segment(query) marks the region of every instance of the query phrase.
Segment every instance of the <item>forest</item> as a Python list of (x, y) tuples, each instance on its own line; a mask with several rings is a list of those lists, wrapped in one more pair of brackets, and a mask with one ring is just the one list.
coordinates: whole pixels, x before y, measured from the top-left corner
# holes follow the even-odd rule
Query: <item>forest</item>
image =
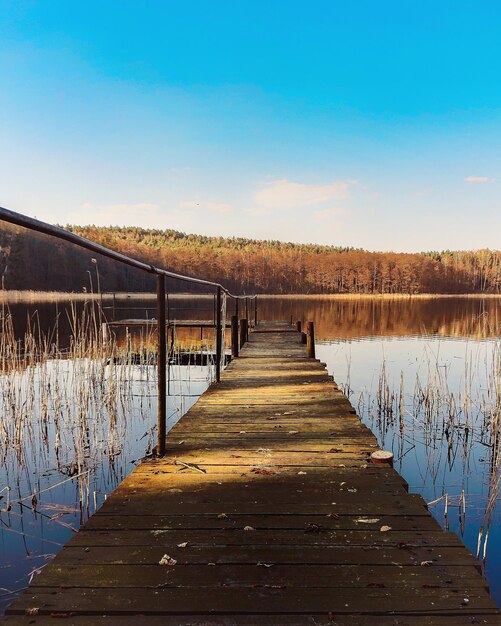
[[(72, 232), (149, 263), (175, 272), (220, 282), (235, 293), (302, 294), (346, 294), (501, 293), (501, 252), (490, 250), (464, 251), (436, 251), (416, 253), (373, 252), (362, 249), (237, 238), (212, 237), (182, 233), (174, 230), (160, 230), (131, 227), (65, 226)], [(60, 240), (4, 223), (0, 226), (0, 270), (3, 288), (77, 292), (88, 291), (118, 291), (141, 292), (154, 290), (154, 278), (150, 275), (110, 260)], [(197, 287), (181, 281), (168, 280), (167, 290), (180, 292), (201, 291)]]

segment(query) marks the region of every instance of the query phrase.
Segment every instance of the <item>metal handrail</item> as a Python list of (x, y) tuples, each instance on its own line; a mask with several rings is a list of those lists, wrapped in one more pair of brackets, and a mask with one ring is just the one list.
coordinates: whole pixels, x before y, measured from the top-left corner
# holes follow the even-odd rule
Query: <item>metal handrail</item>
[(2, 207), (0, 207), (0, 219), (7, 222), (55, 237), (85, 248), (95, 253), (100, 254), (114, 260), (153, 274), (193, 283), (221, 289), (226, 295), (234, 299), (256, 298), (258, 296), (245, 296), (232, 294), (226, 287), (219, 283), (180, 274), (173, 272), (148, 264), (96, 243), (83, 237), (57, 226), (52, 225), (37, 219), (29, 217)]
[(239, 296), (232, 294), (229, 290), (219, 283), (171, 272), (143, 262), (96, 243), (64, 229), (4, 208), (0, 206), (0, 220), (61, 239), (130, 266), (157, 276), (157, 317), (158, 339), (158, 434), (157, 453), (161, 455), (165, 454), (166, 446), (166, 343), (165, 330), (166, 320), (165, 301), (166, 297), (165, 288), (165, 277), (215, 288), (217, 305), (216, 310), (216, 382), (220, 380), (222, 349), (222, 335), (223, 329), (221, 316), (222, 292), (235, 300), (235, 319), (238, 315), (238, 304), (240, 299), (246, 300), (246, 314), (249, 300), (254, 299), (254, 324), (257, 325), (257, 295), (251, 296)]

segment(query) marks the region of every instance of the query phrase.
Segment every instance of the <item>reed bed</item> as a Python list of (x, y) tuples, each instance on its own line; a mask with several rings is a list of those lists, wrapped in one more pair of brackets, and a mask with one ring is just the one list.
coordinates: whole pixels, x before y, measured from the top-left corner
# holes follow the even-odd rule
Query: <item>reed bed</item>
[[(87, 301), (81, 306), (72, 305), (59, 315), (66, 315), (71, 330), (70, 341), (65, 343), (59, 337), (59, 319), (48, 333), (42, 332), (36, 313), (31, 313), (23, 337), (16, 337), (12, 315), (6, 303), (0, 307), (0, 534), (9, 538), (3, 560), (8, 583), (0, 594), (0, 608), (41, 569), (68, 538), (101, 505), (107, 494), (126, 476), (141, 457), (152, 454), (156, 441), (157, 379), (156, 356), (156, 328), (117, 338), (111, 333), (103, 335), (101, 327), (104, 318), (99, 302)], [(210, 351), (210, 342), (183, 341), (170, 344), (169, 368), (168, 425), (172, 426), (208, 385), (213, 375), (213, 367), (181, 367), (178, 357), (183, 351), (194, 349)]]
[(429, 499), (429, 506), (447, 529), (454, 511), (454, 527), (464, 535), (467, 516), (477, 532), (477, 544), (470, 546), (485, 565), (489, 554), (488, 542), (496, 516), (500, 490), (501, 449), (500, 445), (501, 389), (501, 346), (499, 342), (465, 342), (464, 356), (455, 359), (441, 354), (441, 342), (422, 342), (422, 358), (416, 359), (407, 370), (398, 368), (396, 360), (388, 358), (384, 353), (370, 385), (360, 389), (357, 381), (352, 381), (353, 364), (350, 359), (345, 368), (346, 376), (343, 389), (357, 405), (359, 415), (376, 433), (381, 446), (393, 451), (397, 469)]

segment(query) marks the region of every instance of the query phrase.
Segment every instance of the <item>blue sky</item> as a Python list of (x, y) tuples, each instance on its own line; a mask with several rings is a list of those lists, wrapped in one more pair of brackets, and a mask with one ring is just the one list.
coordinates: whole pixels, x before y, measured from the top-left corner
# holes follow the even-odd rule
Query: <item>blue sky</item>
[(0, 205), (58, 223), (132, 224), (207, 234), (232, 235), (397, 250), (500, 248), (501, 214), (501, 1), (328, 0), (136, 1), (0, 0)]

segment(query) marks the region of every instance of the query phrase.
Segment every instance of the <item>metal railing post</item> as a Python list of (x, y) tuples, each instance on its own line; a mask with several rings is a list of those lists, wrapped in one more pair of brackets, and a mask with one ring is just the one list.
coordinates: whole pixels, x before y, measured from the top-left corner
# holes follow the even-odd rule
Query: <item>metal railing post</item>
[(165, 454), (166, 440), (166, 338), (165, 285), (165, 277), (157, 274), (157, 327), (158, 349), (157, 365), (158, 369), (158, 431), (157, 454), (162, 457)]
[(216, 382), (220, 381), (221, 368), (222, 352), (222, 334), (221, 311), (221, 287), (217, 287), (216, 298), (216, 364)]

